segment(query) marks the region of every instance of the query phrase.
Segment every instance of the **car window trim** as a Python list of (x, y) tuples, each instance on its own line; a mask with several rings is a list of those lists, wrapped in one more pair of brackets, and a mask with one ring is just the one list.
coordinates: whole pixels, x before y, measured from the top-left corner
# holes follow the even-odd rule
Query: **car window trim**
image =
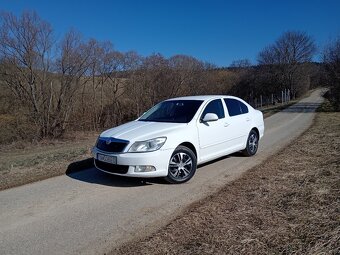
[(226, 116), (225, 111), (223, 104), (223, 98), (215, 98), (213, 99), (209, 101), (208, 101), (206, 105), (204, 105), (203, 109), (200, 114), (200, 117), (198, 118), (200, 123), (202, 123), (203, 118), (204, 118), (203, 114), (207, 106), (212, 102), (216, 100), (220, 100), (222, 104), (222, 108), (224, 113), (224, 117), (223, 118), (219, 118), (217, 121), (224, 119), (225, 119)]

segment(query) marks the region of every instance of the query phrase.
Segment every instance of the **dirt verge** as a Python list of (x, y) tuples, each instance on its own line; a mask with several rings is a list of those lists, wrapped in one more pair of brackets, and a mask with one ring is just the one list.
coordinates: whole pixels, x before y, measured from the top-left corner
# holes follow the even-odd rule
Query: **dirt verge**
[(113, 250), (111, 254), (169, 254), (340, 254), (340, 163), (339, 159), (340, 143), (340, 113), (318, 113), (314, 125), (292, 144), (267, 160), (263, 163), (247, 172), (239, 179), (227, 185), (217, 193), (189, 207), (182, 215), (177, 217), (174, 221), (150, 236), (133, 241)]
[(64, 174), (81, 170), (89, 168), (93, 166), (93, 160), (91, 160), (91, 149), (97, 137), (91, 134), (90, 136), (72, 140), (52, 142), (47, 144), (27, 145), (23, 148), (10, 148), (12, 146), (2, 147), (0, 151), (0, 190), (22, 185)]

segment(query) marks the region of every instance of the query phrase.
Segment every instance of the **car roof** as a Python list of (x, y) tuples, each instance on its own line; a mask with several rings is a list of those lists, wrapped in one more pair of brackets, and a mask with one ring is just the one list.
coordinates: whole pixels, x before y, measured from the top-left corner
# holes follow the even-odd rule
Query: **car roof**
[(199, 95), (197, 96), (190, 96), (180, 97), (168, 99), (165, 101), (178, 100), (202, 100), (204, 101), (212, 99), (221, 98), (225, 98), (230, 96), (222, 95)]

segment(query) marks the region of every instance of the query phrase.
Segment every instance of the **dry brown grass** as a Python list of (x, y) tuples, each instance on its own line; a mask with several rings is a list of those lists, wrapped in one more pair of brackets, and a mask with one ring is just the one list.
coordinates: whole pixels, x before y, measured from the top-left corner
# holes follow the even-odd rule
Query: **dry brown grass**
[(64, 174), (71, 163), (83, 160), (91, 157), (90, 150), (95, 143), (97, 135), (93, 133), (73, 133), (72, 136), (66, 137), (65, 139), (52, 141), (52, 140), (41, 141), (35, 144), (26, 142), (18, 142), (7, 145), (0, 146), (0, 190), (33, 182)]
[(145, 239), (134, 241), (114, 250), (111, 254), (264, 254), (340, 254), (340, 175), (339, 171), (340, 131), (340, 113), (318, 113), (314, 125), (303, 135), (292, 144), (260, 165), (245, 173), (241, 178), (226, 186), (217, 193), (193, 205), (171, 223)]

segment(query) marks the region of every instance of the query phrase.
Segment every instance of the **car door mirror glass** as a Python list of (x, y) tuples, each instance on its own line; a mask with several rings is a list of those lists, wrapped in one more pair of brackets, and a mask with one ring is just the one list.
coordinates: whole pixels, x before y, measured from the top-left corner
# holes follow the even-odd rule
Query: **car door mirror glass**
[(216, 121), (218, 120), (218, 116), (214, 113), (207, 113), (202, 120), (203, 122), (207, 122)]

